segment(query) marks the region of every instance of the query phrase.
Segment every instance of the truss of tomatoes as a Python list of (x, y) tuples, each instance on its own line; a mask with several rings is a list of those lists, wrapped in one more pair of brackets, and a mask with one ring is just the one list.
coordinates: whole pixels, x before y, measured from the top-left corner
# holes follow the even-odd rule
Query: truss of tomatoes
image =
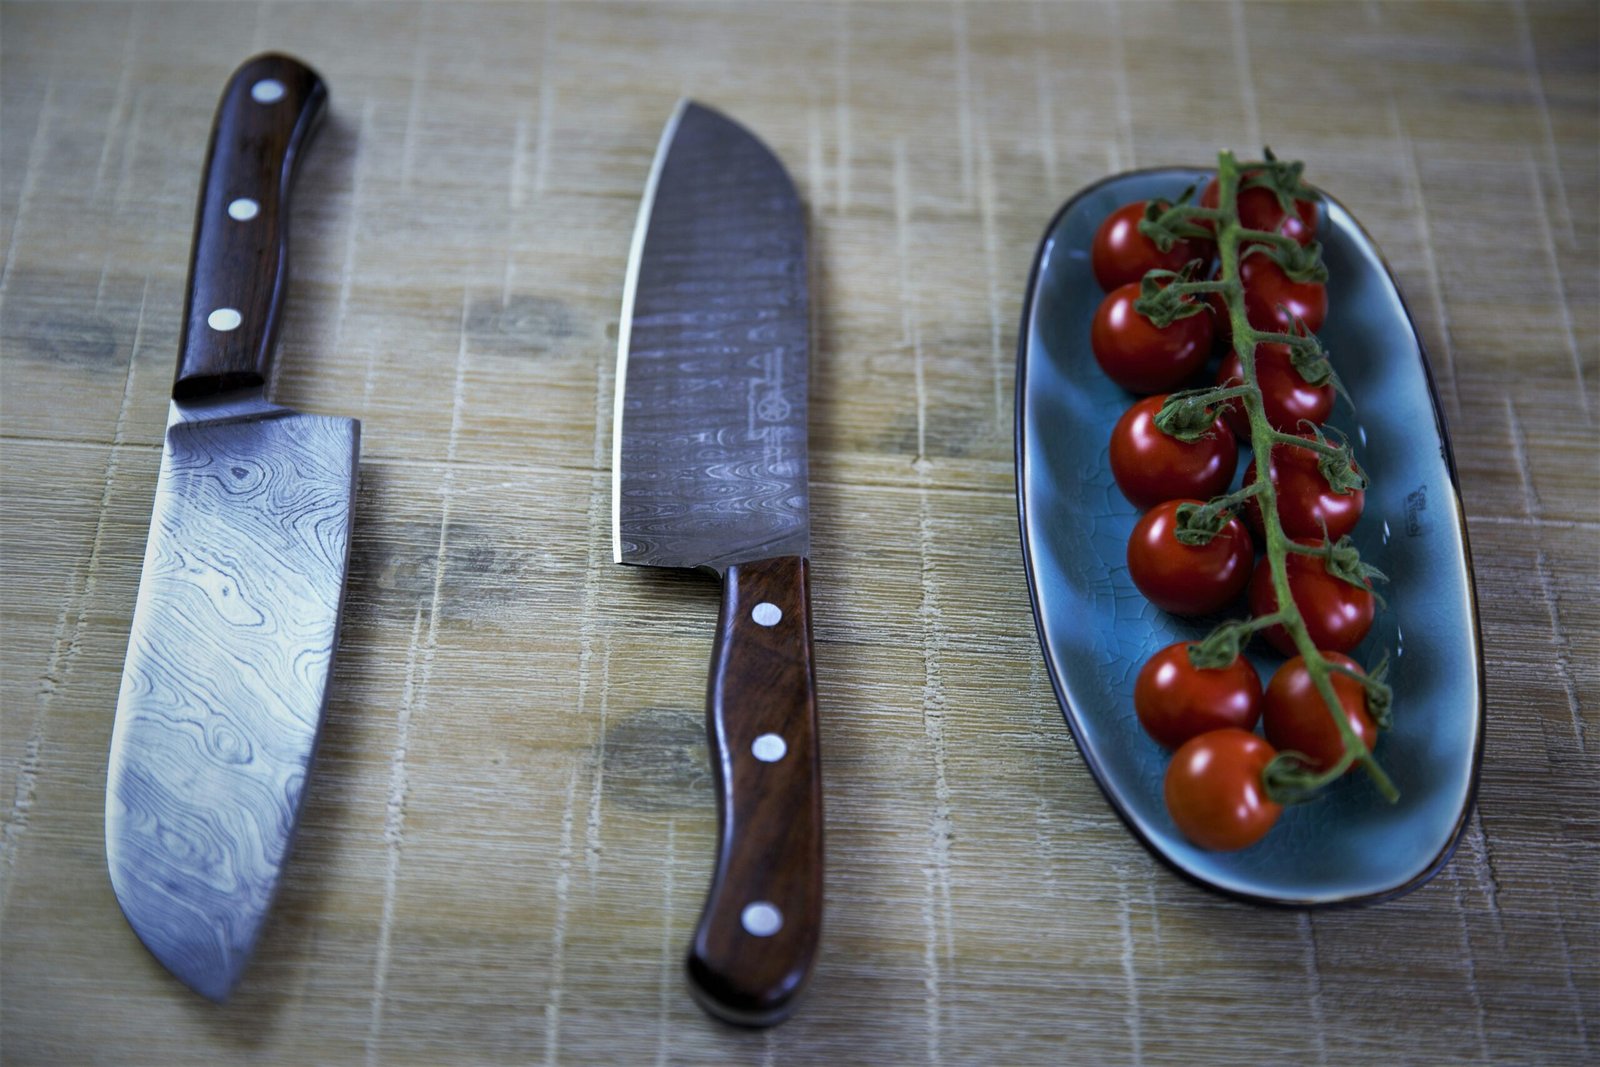
[[(1254, 384), (1247, 383), (1233, 340), (1217, 245), (1220, 181), (1214, 177), (1188, 213), (1188, 193), (1177, 203), (1137, 201), (1117, 208), (1099, 225), (1091, 249), (1092, 271), (1106, 294), (1091, 322), (1091, 347), (1099, 367), (1118, 385), (1139, 396), (1112, 428), (1109, 453), (1113, 478), (1130, 504), (1143, 512), (1129, 539), (1126, 562), (1134, 585), (1158, 608), (1180, 616), (1207, 616), (1246, 602), (1251, 620), (1225, 623), (1202, 642), (1169, 644), (1144, 663), (1135, 680), (1136, 717), (1154, 742), (1174, 752), (1163, 781), (1167, 810), (1182, 834), (1201, 848), (1232, 851), (1258, 842), (1278, 820), (1284, 803), (1309, 799), (1340, 764), (1365, 763), (1386, 788), (1381, 769), (1352, 751), (1352, 738), (1370, 753), (1387, 718), (1387, 687), (1348, 656), (1369, 632), (1376, 610), (1375, 571), (1361, 564), (1347, 538), (1362, 516), (1366, 482), (1345, 441), (1324, 429), (1341, 389), (1316, 337), (1329, 309), (1316, 241), (1316, 195), (1300, 182), (1300, 165), (1280, 163), (1269, 155), (1237, 172), (1237, 299), (1251, 330), (1270, 336), (1254, 349)], [(1339, 708), (1335, 712), (1285, 627), (1264, 622), (1279, 611), (1268, 557), (1256, 551), (1266, 532), (1258, 497), (1250, 492), (1264, 468), (1273, 490), (1277, 520), (1286, 540), (1286, 583)], [(1268, 462), (1248, 461), (1241, 490), (1229, 493), (1243, 447), (1251, 444), (1248, 391), (1271, 431), (1306, 443), (1273, 442)], [(1241, 648), (1256, 633), (1286, 658), (1265, 687)]]

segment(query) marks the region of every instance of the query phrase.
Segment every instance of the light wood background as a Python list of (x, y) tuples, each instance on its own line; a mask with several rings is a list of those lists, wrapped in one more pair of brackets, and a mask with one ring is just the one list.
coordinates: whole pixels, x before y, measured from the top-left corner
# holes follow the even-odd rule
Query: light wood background
[[(0, 396), (4, 555), (0, 770), (0, 1049), (7, 1064), (418, 1063), (1593, 1063), (1600, 1048), (1600, 469), (1600, 236), (1600, 18), (1593, 4), (1476, 4), (360, 5), (337, 4), (5, 5), (0, 15)], [(1478, 812), (1449, 868), (1405, 899), (1351, 913), (1276, 913), (1227, 903), (1168, 874), (1126, 834), (1082, 767), (1045, 679), (1019, 561), (1012, 468), (1013, 353), (1023, 284), (1037, 238), (1060, 201), (1105, 173), (1266, 143), (1297, 159), (1362, 219), (1388, 255), (1430, 347), (1459, 461), (1486, 643), (1489, 729)], [(299, 54), (331, 84), (332, 114), (301, 173), (276, 398), (303, 410), (359, 416), (364, 444), (348, 612), (326, 734), (297, 849), (252, 970), (227, 1006), (205, 1004), (167, 976), (125, 927), (104, 874), (102, 811), (107, 746), (159, 455), (200, 165), (217, 94), (239, 61), (269, 47)], [(715, 583), (613, 567), (609, 555), (609, 441), (617, 315), (629, 234), (660, 127), (681, 93), (725, 108), (760, 132), (788, 163), (813, 213), (819, 330), (812, 379), (814, 587), (829, 837), (825, 950), (807, 1003), (779, 1030), (741, 1033), (710, 1022), (686, 995), (679, 962), (707, 883), (714, 832), (701, 703), (716, 602)]]

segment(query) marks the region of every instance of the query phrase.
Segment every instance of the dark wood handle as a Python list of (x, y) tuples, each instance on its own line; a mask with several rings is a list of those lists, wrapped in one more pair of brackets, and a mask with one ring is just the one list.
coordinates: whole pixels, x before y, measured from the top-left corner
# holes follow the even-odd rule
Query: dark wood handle
[(806, 560), (786, 557), (728, 567), (708, 690), (708, 729), (719, 808), (719, 840), (714, 878), (687, 960), (690, 984), (702, 1006), (721, 1019), (745, 1025), (768, 1026), (788, 1017), (809, 976), (816, 955), (822, 920), (823, 821)]
[(287, 277), (287, 243), (289, 194), (301, 154), (325, 109), (328, 91), (317, 73), (286, 55), (266, 54), (247, 61), (231, 78), (216, 112), (198, 205), (178, 369), (172, 396), (181, 400), (265, 384), (269, 372)]

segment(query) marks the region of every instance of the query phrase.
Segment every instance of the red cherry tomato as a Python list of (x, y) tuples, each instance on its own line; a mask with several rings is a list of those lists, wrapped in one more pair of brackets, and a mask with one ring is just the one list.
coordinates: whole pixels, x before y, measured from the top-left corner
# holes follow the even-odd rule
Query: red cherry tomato
[(1249, 535), (1237, 518), (1230, 517), (1222, 530), (1204, 545), (1187, 545), (1177, 540), (1177, 508), (1184, 503), (1201, 504), (1200, 500), (1169, 500), (1149, 509), (1136, 525), (1128, 543), (1127, 562), (1131, 578), (1139, 591), (1160, 609), (1179, 615), (1203, 615), (1218, 611), (1237, 598), (1248, 582), (1253, 551)]
[(1210, 353), (1213, 334), (1211, 316), (1202, 313), (1175, 320), (1162, 330), (1132, 308), (1140, 293), (1140, 285), (1130, 282), (1107, 295), (1095, 313), (1091, 328), (1091, 347), (1098, 364), (1111, 380), (1133, 393), (1146, 394), (1169, 391), (1186, 382), (1203, 364)]
[[(1343, 739), (1326, 704), (1316, 689), (1302, 657), (1295, 656), (1283, 664), (1271, 679), (1264, 698), (1264, 731), (1269, 742), (1280, 751), (1294, 751), (1303, 754), (1312, 768), (1319, 771), (1326, 770), (1338, 762), (1344, 755)], [(1349, 724), (1369, 752), (1377, 741), (1377, 726), (1367, 710), (1365, 689), (1358, 680), (1330, 671), (1329, 679), (1341, 709)], [(1344, 655), (1325, 651), (1324, 656), (1330, 662), (1364, 673), (1359, 664)]]
[(1243, 287), (1246, 315), (1251, 326), (1257, 330), (1288, 333), (1294, 332), (1294, 318), (1300, 319), (1308, 330), (1314, 332), (1322, 328), (1327, 310), (1326, 286), (1320, 282), (1297, 282), (1290, 279), (1276, 261), (1259, 251), (1245, 256), (1239, 263), (1240, 280)]
[(1209, 434), (1189, 443), (1162, 432), (1153, 421), (1167, 398), (1163, 393), (1136, 402), (1118, 419), (1110, 439), (1110, 467), (1120, 490), (1131, 503), (1142, 509), (1173, 498), (1209, 499), (1226, 491), (1236, 468), (1238, 452), (1233, 434), (1218, 418)]
[(1178, 239), (1168, 252), (1161, 252), (1152, 240), (1139, 232), (1138, 224), (1144, 217), (1147, 202), (1139, 201), (1117, 208), (1102, 222), (1093, 239), (1091, 250), (1091, 263), (1096, 278), (1103, 289), (1109, 291), (1130, 283), (1136, 283), (1151, 269), (1178, 270), (1193, 259), (1210, 259), (1210, 253), (1204, 242)]
[[(1291, 596), (1302, 616), (1313, 644), (1320, 650), (1349, 652), (1365, 637), (1372, 624), (1375, 612), (1375, 599), (1369, 589), (1360, 588), (1328, 572), (1321, 558), (1291, 552), (1286, 558), (1286, 568)], [(1250, 583), (1249, 604), (1252, 615), (1260, 617), (1277, 611), (1277, 599), (1272, 586), (1268, 557), (1262, 555)], [(1273, 626), (1262, 631), (1268, 642), (1285, 655), (1294, 655), (1298, 651), (1282, 626)], [(1301, 541), (1313, 546), (1316, 541)]]
[[(1312, 386), (1293, 365), (1288, 345), (1270, 343), (1256, 346), (1255, 361), (1257, 384), (1262, 393), (1264, 412), (1270, 425), (1283, 432), (1298, 432), (1302, 421), (1320, 425), (1330, 416), (1335, 400), (1335, 390), (1331, 382)], [(1224, 356), (1216, 376), (1216, 385), (1227, 387), (1242, 384), (1242, 367), (1237, 353), (1230, 348)], [(1225, 417), (1231, 429), (1243, 440), (1249, 437), (1249, 424), (1239, 401), (1230, 401), (1225, 406)]]
[(1144, 664), (1136, 678), (1133, 703), (1139, 721), (1149, 735), (1166, 748), (1175, 749), (1199, 734), (1228, 727), (1252, 731), (1261, 714), (1262, 686), (1254, 668), (1241, 656), (1219, 669), (1197, 669), (1190, 661), (1187, 642), (1179, 642), (1161, 649)]
[[(1240, 177), (1241, 188), (1236, 197), (1236, 205), (1240, 223), (1246, 228), (1281, 234), (1307, 246), (1315, 237), (1318, 219), (1317, 205), (1314, 201), (1298, 198), (1293, 201), (1294, 209), (1292, 213), (1284, 211), (1273, 191), (1261, 186), (1242, 188), (1244, 181), (1259, 172), (1247, 169)], [(1220, 183), (1214, 176), (1203, 190), (1199, 202), (1201, 207), (1216, 208), (1220, 202)]]
[(1266, 740), (1242, 729), (1228, 728), (1204, 733), (1188, 741), (1175, 753), (1163, 779), (1166, 808), (1181, 833), (1198, 847), (1219, 851), (1234, 851), (1256, 843), (1270, 830), (1281, 814), (1281, 806), (1268, 797), (1261, 774), (1276, 753)]
[[(1354, 529), (1364, 509), (1364, 491), (1356, 488), (1342, 494), (1334, 491), (1318, 468), (1318, 453), (1299, 447), (1279, 445), (1271, 449), (1270, 477), (1276, 493), (1280, 524), (1291, 539), (1322, 540), (1325, 527), (1328, 540), (1336, 541)], [(1244, 508), (1246, 520), (1257, 536), (1264, 536), (1259, 503), (1252, 497)], [(1246, 469), (1242, 484), (1249, 485), (1256, 479), (1256, 462), (1252, 459)]]

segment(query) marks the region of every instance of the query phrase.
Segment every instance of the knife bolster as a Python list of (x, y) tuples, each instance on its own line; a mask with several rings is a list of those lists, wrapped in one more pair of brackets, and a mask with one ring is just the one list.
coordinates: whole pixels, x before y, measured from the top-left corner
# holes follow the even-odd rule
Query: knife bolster
[(788, 1017), (807, 981), (815, 959), (822, 920), (823, 824), (810, 613), (805, 558), (794, 556), (733, 565), (727, 569), (708, 689), (708, 735), (717, 794), (719, 835), (714, 879), (687, 958), (688, 977), (697, 1000), (714, 1016), (740, 1025), (769, 1026)]

